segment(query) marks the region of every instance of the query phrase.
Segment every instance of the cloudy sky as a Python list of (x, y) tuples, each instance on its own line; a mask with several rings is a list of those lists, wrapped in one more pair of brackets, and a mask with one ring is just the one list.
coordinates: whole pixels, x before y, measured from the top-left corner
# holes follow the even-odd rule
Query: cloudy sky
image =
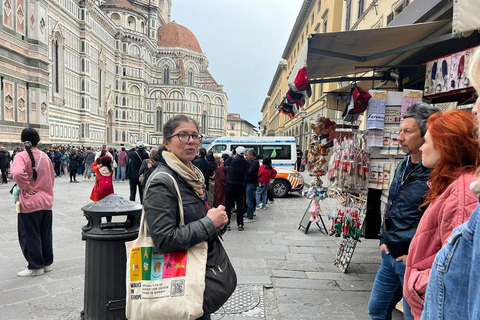
[(209, 70), (215, 78), (218, 83), (224, 85), (224, 89), (228, 96), (228, 113), (239, 113), (241, 117), (258, 127), (258, 123), (262, 118), (260, 111), (273, 77), (302, 4), (302, 0), (173, 0), (172, 19), (191, 30), (197, 38), (203, 51), (209, 60)]

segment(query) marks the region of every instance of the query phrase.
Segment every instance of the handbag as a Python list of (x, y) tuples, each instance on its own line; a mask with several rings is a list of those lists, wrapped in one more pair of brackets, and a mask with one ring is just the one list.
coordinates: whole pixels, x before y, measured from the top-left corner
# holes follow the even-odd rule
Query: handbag
[[(164, 253), (158, 252), (153, 241), (150, 236), (145, 218), (145, 210), (143, 210), (141, 220), (138, 238), (126, 243), (127, 258), (126, 287), (126, 316), (128, 320), (195, 319), (203, 315), (203, 297), (205, 289), (205, 277), (208, 245), (206, 241), (198, 244), (187, 250), (170, 253)], [(159, 174), (167, 174), (173, 181), (178, 197), (178, 205), (180, 213), (180, 226), (184, 225), (183, 203), (177, 182), (171, 175), (165, 172), (156, 172), (153, 177)], [(150, 185), (151, 178), (146, 187), (145, 195)]]

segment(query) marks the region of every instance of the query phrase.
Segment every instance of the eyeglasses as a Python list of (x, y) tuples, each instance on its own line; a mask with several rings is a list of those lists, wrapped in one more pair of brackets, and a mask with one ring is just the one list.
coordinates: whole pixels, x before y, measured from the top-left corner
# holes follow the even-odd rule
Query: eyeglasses
[(185, 132), (179, 132), (179, 133), (172, 135), (168, 138), (170, 139), (175, 136), (177, 136), (180, 142), (186, 144), (190, 141), (190, 137), (194, 142), (201, 142), (203, 138), (203, 136), (202, 135), (197, 133), (189, 134)]

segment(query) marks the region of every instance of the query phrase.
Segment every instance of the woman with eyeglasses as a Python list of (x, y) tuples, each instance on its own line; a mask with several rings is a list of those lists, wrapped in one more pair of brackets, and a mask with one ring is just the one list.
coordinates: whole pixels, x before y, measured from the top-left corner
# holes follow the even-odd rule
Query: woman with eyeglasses
[[(163, 131), (165, 151), (162, 153), (163, 157), (159, 164), (148, 180), (144, 196), (145, 219), (148, 225), (150, 234), (158, 250), (163, 253), (175, 252), (188, 249), (204, 241), (208, 241), (208, 256), (206, 264), (206, 275), (203, 308), (204, 314), (200, 319), (210, 319), (210, 314), (219, 309), (227, 300), (235, 288), (236, 284), (235, 272), (219, 239), (219, 231), (227, 224), (228, 220), (224, 205), (220, 205), (216, 208), (209, 209), (206, 199), (205, 179), (199, 169), (192, 164), (202, 139), (196, 120), (183, 115), (179, 115), (170, 119), (164, 126)], [(180, 219), (177, 191), (171, 178), (164, 174), (155, 174), (160, 171), (167, 173), (174, 177), (178, 185), (183, 203), (185, 225), (179, 227)], [(231, 292), (219, 292), (218, 287), (231, 288)], [(228, 278), (219, 279), (218, 275), (227, 275)], [(212, 283), (220, 279), (222, 283)]]

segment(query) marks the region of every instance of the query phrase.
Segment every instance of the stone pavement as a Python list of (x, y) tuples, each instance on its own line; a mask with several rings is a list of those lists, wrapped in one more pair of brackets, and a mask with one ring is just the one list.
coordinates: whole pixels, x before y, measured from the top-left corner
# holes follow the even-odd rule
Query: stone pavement
[[(338, 319), (368, 319), (367, 305), (373, 280), (379, 264), (378, 240), (363, 240), (358, 244), (347, 274), (343, 273), (332, 264), (340, 242), (339, 238), (329, 237), (312, 225), (307, 235), (298, 229), (299, 222), (310, 201), (296, 193), (284, 199), (278, 199), (265, 210), (258, 210), (255, 223), (246, 224), (245, 231), (239, 233), (233, 225), (232, 231), (225, 233), (224, 244), (238, 275), (239, 288), (234, 297), (212, 318), (217, 319), (317, 319), (321, 318)], [(12, 184), (0, 185), (0, 262), (3, 267), (0, 276), (0, 319), (80, 319), (80, 313), (83, 309), (84, 267), (85, 259), (85, 242), (81, 240), (81, 227), (87, 223), (80, 208), (88, 203), (93, 182), (83, 181), (77, 184), (69, 183), (67, 178), (56, 178), (53, 231), (55, 259), (52, 272), (35, 278), (20, 278), (15, 274), (25, 268), (26, 264), (17, 241), (17, 217), (9, 192)], [(326, 215), (337, 206), (332, 198), (321, 203), (325, 224), (329, 227)], [(128, 199), (129, 182), (115, 184), (116, 193)], [(394, 319), (402, 319), (401, 314), (395, 310)]]

